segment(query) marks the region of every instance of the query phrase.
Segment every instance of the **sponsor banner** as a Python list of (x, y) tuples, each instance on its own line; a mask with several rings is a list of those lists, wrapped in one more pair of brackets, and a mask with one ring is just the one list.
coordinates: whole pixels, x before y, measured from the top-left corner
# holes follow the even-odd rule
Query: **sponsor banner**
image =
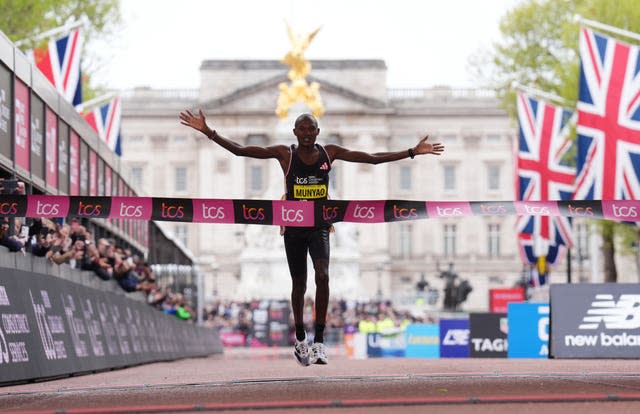
[(152, 220), (187, 222), (193, 222), (193, 215), (192, 200), (190, 199), (153, 198), (152, 218)]
[(117, 196), (111, 197), (112, 201), (110, 214), (109, 218), (135, 220), (148, 220), (151, 218), (153, 207), (152, 199), (147, 197), (126, 197)]
[(70, 134), (69, 155), (69, 173), (70, 195), (80, 195), (80, 138), (74, 130), (71, 130)]
[(565, 201), (557, 201), (560, 215), (567, 217), (585, 217), (589, 218), (598, 217), (603, 217), (602, 205), (600, 201), (592, 200), (569, 200)]
[(45, 129), (45, 180), (47, 185), (55, 189), (59, 188), (58, 187), (58, 121), (55, 112), (47, 106), (46, 108), (45, 117), (46, 124)]
[(73, 196), (69, 197), (70, 201), (69, 206), (68, 216), (92, 218), (108, 218), (110, 215), (112, 197), (91, 197)]
[(640, 284), (610, 283), (608, 284), (552, 284), (550, 292), (551, 318), (551, 356), (555, 358), (640, 358)]
[(340, 200), (323, 200), (315, 202), (315, 223), (321, 223), (330, 224), (343, 221), (349, 202)]
[[(640, 201), (630, 200), (553, 201), (541, 202), (526, 201), (508, 202), (425, 202), (402, 200), (382, 200), (356, 201), (340, 200), (303, 201), (273, 200), (219, 199), (162, 198), (128, 197), (134, 199), (150, 200), (153, 207), (152, 220), (168, 221), (278, 225), (294, 227), (307, 227), (338, 222), (377, 223), (446, 217), (487, 216), (498, 216), (520, 214), (560, 216), (572, 217), (583, 216), (626, 222), (640, 221)], [(89, 161), (85, 166), (78, 156), (78, 136), (71, 130), (69, 152), (69, 184), (71, 196), (88, 193)], [(105, 166), (105, 194), (109, 193), (113, 181), (112, 172)], [(118, 179), (118, 194), (125, 194), (122, 180)], [(4, 201), (7, 195), (0, 195), (0, 202)], [(39, 196), (41, 201), (53, 196)], [(85, 201), (94, 198), (104, 198), (86, 196)], [(57, 217), (65, 217), (64, 213)], [(84, 147), (80, 146), (81, 154)], [(141, 201), (138, 205), (148, 201)]]
[(383, 333), (371, 333), (367, 334), (367, 357), (403, 357), (405, 354), (405, 336), (403, 331), (396, 331), (395, 332)]
[(28, 174), (30, 170), (30, 150), (31, 146), (30, 139), (30, 118), (29, 89), (23, 82), (16, 78), (14, 85), (15, 108), (14, 129), (14, 136), (15, 166)]
[(270, 346), (278, 346), (285, 347), (289, 346), (289, 329), (290, 307), (289, 302), (284, 300), (280, 300), (276, 301), (270, 301), (268, 311), (268, 342)]
[(515, 208), (518, 215), (539, 216), (560, 216), (557, 204), (557, 201), (514, 201)]
[(13, 75), (5, 66), (0, 64), (0, 154), (5, 160), (12, 161), (13, 159), (13, 140), (11, 136), (12, 124), (12, 113), (14, 109), (13, 94)]
[(549, 337), (549, 318), (550, 308), (548, 303), (510, 303), (508, 306), (508, 351), (507, 353), (509, 358), (548, 358), (549, 351), (548, 347)]
[(519, 288), (493, 288), (489, 289), (489, 311), (497, 313), (507, 313), (507, 307), (509, 303), (516, 302), (521, 302), (525, 301), (525, 292), (523, 288), (517, 287)]
[(314, 203), (306, 201), (301, 202), (291, 201), (273, 201), (273, 225), (289, 226), (314, 227)]
[(385, 213), (384, 215), (385, 204), (385, 200), (371, 201), (359, 200), (349, 202), (345, 216), (344, 215), (345, 221), (365, 223), (380, 223), (385, 222)]
[(3, 269), (0, 273), (0, 383), (35, 380), (50, 377), (135, 365), (148, 362), (205, 355), (223, 352), (216, 330), (198, 327), (162, 313), (144, 303), (131, 300), (122, 295), (117, 295), (93, 289), (52, 276), (11, 269)]
[(396, 200), (387, 200), (385, 204), (384, 217), (386, 222), (404, 221), (409, 220), (423, 219), (428, 217), (425, 202)]
[(465, 358), (469, 357), (469, 338), (470, 332), (468, 319), (442, 319), (440, 322), (440, 357), (447, 358)]
[(273, 201), (265, 200), (233, 200), (236, 223), (270, 225), (273, 221), (272, 206), (273, 208)]
[(70, 198), (65, 196), (54, 196), (33, 195), (26, 197), (28, 201), (27, 206), (26, 217), (45, 217), (49, 218), (60, 217), (67, 217), (69, 209)]
[(234, 208), (232, 200), (210, 199), (193, 199), (193, 212), (194, 222), (211, 223), (235, 223), (234, 212)]
[(18, 195), (7, 195), (0, 198), (0, 216), (14, 216), (25, 217), (27, 214), (27, 197)]
[(634, 200), (603, 200), (602, 203), (603, 213), (605, 218), (610, 220), (619, 221), (636, 222), (640, 221), (640, 201)]
[(470, 332), (470, 339), (469, 344), (470, 348), (469, 357), (490, 358), (503, 358), (507, 356), (508, 343), (507, 338), (508, 331), (507, 316), (505, 313), (471, 313), (469, 316)]
[(246, 344), (246, 335), (240, 332), (227, 330), (223, 328), (220, 332), (220, 337), (222, 344), (226, 347), (244, 347)]
[(487, 201), (473, 201), (469, 203), (472, 211), (474, 215), (479, 216), (493, 216), (516, 215), (516, 210), (513, 202)]
[(449, 202), (446, 201), (442, 202), (427, 202), (427, 209), (429, 217), (436, 218), (436, 217), (445, 218), (455, 217), (472, 216), (473, 214), (469, 202)]
[(405, 334), (405, 343), (406, 345), (404, 357), (431, 358), (438, 358), (440, 355), (439, 326), (436, 324), (411, 324), (406, 327)]
[(98, 196), (98, 161), (96, 152), (90, 149), (89, 150), (89, 196)]
[(43, 101), (34, 94), (31, 94), (31, 102), (30, 117), (31, 127), (30, 134), (30, 154), (31, 158), (30, 167), (32, 178), (36, 178), (39, 182), (44, 183), (45, 175), (45, 154), (44, 149), (45, 145), (44, 141), (45, 125), (45, 109)]

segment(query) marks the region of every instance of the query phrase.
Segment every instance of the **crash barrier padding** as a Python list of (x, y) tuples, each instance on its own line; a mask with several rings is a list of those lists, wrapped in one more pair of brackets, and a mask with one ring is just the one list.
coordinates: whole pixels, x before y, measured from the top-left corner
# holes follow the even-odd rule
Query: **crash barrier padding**
[(75, 217), (213, 223), (230, 223), (275, 225), (295, 227), (309, 227), (338, 222), (379, 223), (434, 218), (444, 218), (474, 216), (505, 216), (510, 215), (578, 217), (597, 218), (616, 221), (640, 222), (640, 200), (580, 200), (558, 201), (421, 201), (399, 200), (324, 200), (308, 201), (221, 199), (163, 198), (149, 197), (95, 197), (39, 195), (0, 195), (0, 216), (41, 217)]

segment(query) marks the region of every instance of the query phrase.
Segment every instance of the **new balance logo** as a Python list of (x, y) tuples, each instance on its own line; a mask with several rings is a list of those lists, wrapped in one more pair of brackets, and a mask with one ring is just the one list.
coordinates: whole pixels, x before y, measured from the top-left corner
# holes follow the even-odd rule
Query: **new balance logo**
[(326, 163), (328, 162), (324, 162), (320, 167), (320, 170), (328, 170), (329, 168), (328, 164)]
[(615, 302), (612, 294), (597, 294), (591, 306), (579, 327), (580, 330), (594, 330), (598, 328), (603, 321), (606, 329), (635, 329), (640, 328), (640, 295), (622, 294), (617, 302)]

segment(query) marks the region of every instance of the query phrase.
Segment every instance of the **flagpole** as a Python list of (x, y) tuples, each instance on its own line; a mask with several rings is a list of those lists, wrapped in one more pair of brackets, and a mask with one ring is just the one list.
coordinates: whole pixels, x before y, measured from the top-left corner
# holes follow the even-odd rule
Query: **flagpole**
[(612, 26), (596, 21), (585, 18), (579, 15), (575, 15), (574, 19), (576, 22), (584, 24), (584, 25), (603, 30), (616, 34), (620, 35), (640, 41), (640, 34)]
[(61, 33), (65, 33), (85, 25), (86, 23), (84, 19), (79, 20), (63, 26), (49, 30), (38, 35), (32, 38), (22, 39), (14, 43), (18, 48), (29, 41), (37, 41), (55, 36)]
[(561, 104), (566, 105), (570, 107), (575, 107), (575, 102), (572, 102), (552, 93), (546, 92), (530, 86), (524, 85), (516, 81), (511, 84), (513, 88), (532, 95), (536, 95), (549, 100), (555, 101)]
[(114, 93), (108, 93), (103, 95), (102, 95), (80, 104), (76, 106), (77, 112), (82, 112), (89, 108), (92, 108), (112, 99), (116, 96)]

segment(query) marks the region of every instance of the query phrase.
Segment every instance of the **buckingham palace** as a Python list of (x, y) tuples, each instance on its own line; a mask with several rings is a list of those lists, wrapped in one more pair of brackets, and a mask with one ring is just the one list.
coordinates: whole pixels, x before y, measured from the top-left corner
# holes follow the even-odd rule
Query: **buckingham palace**
[[(318, 144), (335, 143), (350, 149), (371, 152), (396, 151), (412, 147), (425, 135), (445, 145), (444, 155), (418, 157), (388, 164), (372, 165), (337, 161), (332, 165), (330, 198), (348, 200), (428, 200), (451, 201), (482, 200), (514, 200), (513, 155), (517, 124), (501, 109), (492, 91), (473, 89), (453, 89), (445, 86), (426, 89), (388, 89), (384, 60), (311, 60), (312, 69), (308, 81), (317, 82), (326, 113), (319, 119)], [(281, 167), (276, 161), (237, 157), (178, 121), (179, 111), (202, 109), (211, 128), (242, 145), (289, 145), (297, 142), (292, 132), (295, 117), (310, 110), (302, 104), (296, 104), (284, 119), (275, 115), (279, 84), (287, 81), (287, 67), (278, 60), (205, 60), (200, 67), (200, 88), (188, 90), (165, 90), (140, 87), (123, 93), (122, 134), (123, 161), (131, 182), (143, 196), (234, 199), (280, 199), (285, 188)], [(424, 279), (432, 289), (442, 291), (445, 281), (438, 276), (451, 265), (460, 278), (469, 281), (473, 289), (463, 307), (466, 311), (487, 309), (489, 287), (512, 287), (522, 278), (523, 268), (516, 241), (515, 216), (444, 218), (380, 224), (337, 223), (331, 242), (330, 285), (332, 298), (363, 299), (388, 299), (400, 304), (415, 302), (417, 282)], [(193, 253), (205, 278), (205, 300), (221, 299), (289, 298), (290, 280), (282, 240), (277, 227), (233, 224), (158, 223)], [(314, 292), (313, 279), (310, 275), (308, 295)], [(441, 308), (441, 295), (433, 309)], [(562, 279), (564, 271), (554, 272)]]

